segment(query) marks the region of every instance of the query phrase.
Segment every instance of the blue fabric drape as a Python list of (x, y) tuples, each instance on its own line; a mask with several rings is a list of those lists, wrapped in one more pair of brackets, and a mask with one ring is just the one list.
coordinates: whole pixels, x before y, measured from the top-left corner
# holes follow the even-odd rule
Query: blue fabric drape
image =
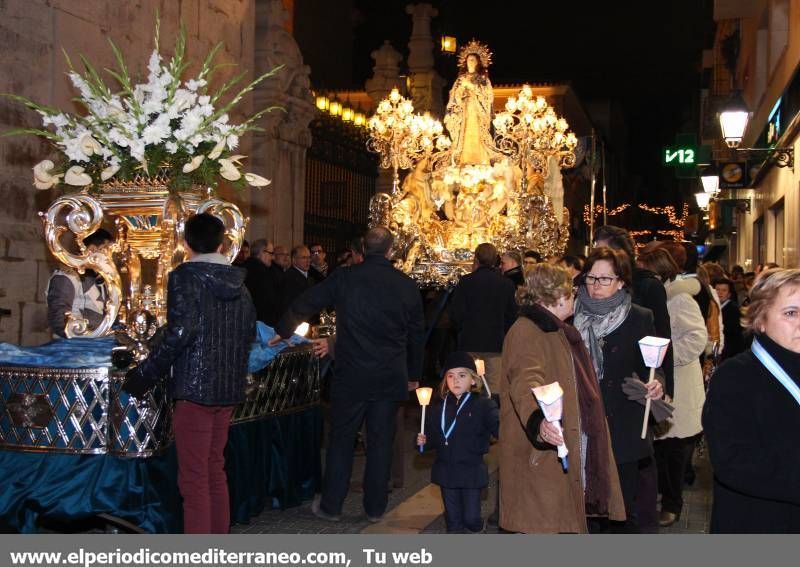
[[(37, 366), (61, 368), (84, 368), (111, 367), (111, 353), (115, 343), (114, 337), (57, 339), (43, 345), (31, 347), (23, 347), (13, 344), (0, 342), (0, 364), (20, 366)], [(264, 368), (285, 348), (309, 342), (306, 338), (296, 335), (291, 336), (287, 341), (271, 347), (267, 343), (275, 334), (274, 329), (259, 321), (257, 324), (256, 337), (250, 352), (248, 368), (248, 372), (256, 372)]]
[[(122, 458), (109, 455), (70, 455), (0, 451), (0, 476), (3, 480), (3, 490), (0, 494), (0, 532), (36, 533), (38, 520), (44, 517), (64, 524), (104, 513), (120, 517), (152, 533), (180, 533), (182, 529), (181, 502), (177, 487), (177, 462), (173, 445), (163, 456), (141, 459)], [(226, 466), (231, 498), (231, 519), (237, 523), (246, 523), (266, 507), (285, 508), (298, 505), (302, 500), (311, 498), (320, 484), (321, 470), (320, 451), (322, 420), (320, 407), (313, 407), (300, 412), (232, 426), (226, 451)]]
[(41, 515), (59, 522), (81, 520), (102, 513), (115, 515), (131, 522), (152, 533), (166, 533), (180, 531), (180, 501), (177, 492), (177, 467), (173, 448), (161, 457), (142, 459), (129, 459), (107, 455), (67, 455), (0, 451), (0, 475), (4, 480), (4, 489), (0, 494), (0, 531), (30, 533), (37, 531), (37, 521)]

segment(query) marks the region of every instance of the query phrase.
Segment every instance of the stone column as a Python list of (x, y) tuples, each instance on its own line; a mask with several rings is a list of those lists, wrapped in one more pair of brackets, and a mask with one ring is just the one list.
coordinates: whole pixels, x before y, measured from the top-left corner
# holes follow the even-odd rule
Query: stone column
[(406, 11), (412, 18), (412, 33), (409, 43), (409, 52), (408, 63), (411, 82), (411, 96), (414, 102), (415, 109), (420, 112), (427, 111), (437, 117), (443, 117), (443, 101), (442, 92), (444, 81), (434, 69), (434, 44), (431, 32), (431, 19), (438, 15), (438, 11), (428, 3), (407, 5)]
[(277, 105), (284, 110), (275, 110), (264, 117), (264, 132), (256, 132), (253, 137), (253, 162), (255, 171), (271, 179), (272, 183), (268, 188), (251, 190), (250, 226), (247, 235), (252, 239), (267, 237), (282, 245), (291, 246), (303, 242), (306, 152), (311, 143), (309, 124), (313, 118), (315, 109), (310, 89), (310, 68), (304, 64), (298, 45), (285, 27), (288, 15), (281, 0), (256, 0), (256, 33), (255, 56), (256, 73), (260, 74), (280, 65), (284, 66), (275, 77), (267, 80), (254, 91), (255, 110)]

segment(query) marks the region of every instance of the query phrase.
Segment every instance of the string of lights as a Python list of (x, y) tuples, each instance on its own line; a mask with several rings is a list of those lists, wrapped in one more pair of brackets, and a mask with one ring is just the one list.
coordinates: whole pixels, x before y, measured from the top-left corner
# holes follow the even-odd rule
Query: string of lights
[(675, 207), (671, 205), (663, 207), (654, 207), (644, 204), (638, 204), (639, 208), (647, 212), (662, 215), (666, 215), (668, 218), (668, 222), (674, 226), (679, 228), (683, 228), (688, 220), (689, 210), (688, 204), (684, 203), (683, 205), (681, 217), (679, 219), (676, 214)]
[[(608, 210), (606, 214), (608, 217), (612, 217), (616, 216), (620, 214), (632, 205), (628, 203), (624, 203), (613, 209)], [(583, 218), (584, 221), (587, 225), (591, 222), (589, 210), (589, 205), (584, 205)], [(595, 218), (602, 216), (604, 212), (604, 207), (601, 205), (597, 205), (595, 208)]]

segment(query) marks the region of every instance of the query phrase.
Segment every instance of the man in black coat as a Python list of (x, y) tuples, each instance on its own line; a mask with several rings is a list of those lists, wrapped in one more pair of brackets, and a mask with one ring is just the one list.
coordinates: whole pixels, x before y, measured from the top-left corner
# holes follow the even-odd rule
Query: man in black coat
[(309, 246), (311, 257), (311, 262), (309, 272), (309, 276), (313, 279), (315, 283), (319, 283), (326, 278), (329, 272), (329, 267), (326, 261), (326, 253), (323, 246), (319, 243), (314, 243)]
[(337, 270), (295, 300), (277, 325), (277, 334), (272, 343), (290, 336), (298, 324), (325, 308), (334, 308), (337, 316), (336, 360), (330, 392), (331, 404), (331, 431), (321, 498), (312, 505), (312, 511), (320, 518), (337, 521), (350, 485), (355, 438), (364, 420), (367, 430), (366, 467), (364, 478), (364, 508), (369, 519), (376, 522), (384, 514), (388, 500), (388, 485), (392, 460), (392, 442), (395, 430), (395, 418), (398, 402), (405, 401), (421, 375), (424, 341), (423, 307), (419, 290), (410, 278), (392, 266), (390, 260), (393, 235), (384, 227), (373, 227), (365, 236), (365, 260), (362, 264)]
[(298, 245), (293, 248), (291, 252), (291, 260), (292, 264), (284, 274), (282, 282), (282, 292), (281, 315), (285, 314), (292, 302), (315, 283), (309, 272), (310, 268), (311, 256), (309, 248), (304, 245)]
[(281, 313), (280, 283), (276, 274), (272, 269), (274, 250), (273, 244), (265, 239), (258, 239), (252, 244), (250, 257), (244, 262), (243, 266), (247, 271), (245, 282), (255, 305), (258, 320), (272, 327), (276, 324)]
[(485, 363), (486, 379), (492, 392), (497, 392), (501, 374), (500, 361), (503, 342), (506, 333), (517, 318), (518, 306), (515, 299), (515, 287), (513, 282), (498, 272), (494, 267), (497, 261), (497, 249), (489, 243), (482, 243), (476, 248), (472, 274), (463, 275), (456, 287), (449, 308), (449, 315), (458, 333), (457, 350), (470, 352), (474, 357), (483, 359)]
[(227, 442), (230, 419), (236, 405), (243, 402), (250, 347), (255, 337), (256, 313), (248, 291), (244, 285), (245, 269), (231, 266), (221, 253), (224, 230), (222, 221), (207, 213), (192, 216), (186, 223), (185, 235), (189, 259), (169, 274), (167, 301), (168, 316), (163, 338), (140, 365), (128, 372), (123, 389), (140, 399), (157, 380), (168, 376), (171, 396), (175, 401), (173, 422), (178, 464), (178, 486), (183, 499), (184, 532), (189, 533), (227, 533), (229, 529), (229, 505), (227, 480), (224, 468), (224, 449)]

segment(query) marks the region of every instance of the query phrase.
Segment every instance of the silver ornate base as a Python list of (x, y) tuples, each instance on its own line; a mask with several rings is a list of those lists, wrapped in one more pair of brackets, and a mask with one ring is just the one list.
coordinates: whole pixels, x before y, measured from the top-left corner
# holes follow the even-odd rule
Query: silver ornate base
[[(140, 401), (121, 390), (124, 374), (109, 372), (108, 368), (68, 369), (38, 367), (0, 366), (0, 449), (73, 454), (110, 454), (128, 457), (148, 457), (162, 453), (172, 442), (172, 405), (166, 394), (164, 383), (160, 383)], [(286, 349), (263, 370), (248, 377), (245, 402), (238, 406), (231, 423), (240, 423), (301, 410), (319, 403), (321, 388), (318, 359), (314, 355), (309, 345)]]

